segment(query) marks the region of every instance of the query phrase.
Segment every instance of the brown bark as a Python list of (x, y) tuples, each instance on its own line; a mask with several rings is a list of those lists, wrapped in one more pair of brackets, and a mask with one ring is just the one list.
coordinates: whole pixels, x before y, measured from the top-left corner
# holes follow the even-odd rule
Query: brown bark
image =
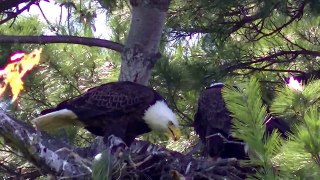
[(132, 6), (132, 14), (130, 30), (129, 32), (124, 50), (122, 54), (121, 70), (119, 80), (127, 80), (135, 82), (142, 84), (147, 85), (150, 78), (151, 72), (154, 65), (160, 57), (159, 48), (160, 40), (167, 12), (169, 5), (169, 0), (155, 1), (157, 0), (132, 0), (130, 2)]

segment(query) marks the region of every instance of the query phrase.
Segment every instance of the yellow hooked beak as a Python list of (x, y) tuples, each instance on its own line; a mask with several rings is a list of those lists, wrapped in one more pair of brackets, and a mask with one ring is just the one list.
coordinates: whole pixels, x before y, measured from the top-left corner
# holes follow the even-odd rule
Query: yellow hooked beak
[(168, 127), (168, 133), (174, 140), (175, 141), (179, 140), (181, 135), (180, 129), (177, 127), (171, 122), (169, 122)]

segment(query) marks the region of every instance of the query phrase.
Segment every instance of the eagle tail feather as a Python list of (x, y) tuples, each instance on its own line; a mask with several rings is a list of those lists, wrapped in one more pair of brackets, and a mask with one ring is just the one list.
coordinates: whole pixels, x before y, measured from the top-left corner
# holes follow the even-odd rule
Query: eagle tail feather
[(54, 129), (62, 128), (68, 126), (73, 126), (71, 125), (78, 126), (85, 126), (78, 119), (77, 115), (70, 110), (66, 109), (62, 109), (62, 110), (57, 111), (46, 114), (32, 120), (32, 123), (36, 125), (40, 130), (44, 130), (46, 131)]

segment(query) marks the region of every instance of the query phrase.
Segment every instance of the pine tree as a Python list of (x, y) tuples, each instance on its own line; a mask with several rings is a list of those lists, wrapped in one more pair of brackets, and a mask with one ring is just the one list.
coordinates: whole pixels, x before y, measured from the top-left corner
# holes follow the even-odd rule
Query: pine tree
[(233, 131), (235, 136), (245, 141), (249, 147), (249, 153), (250, 159), (248, 163), (257, 168), (257, 174), (252, 178), (265, 179), (292, 178), (313, 179), (320, 177), (319, 169), (320, 165), (320, 158), (319, 154), (320, 150), (320, 111), (319, 107), (320, 101), (320, 80), (312, 81), (299, 90), (292, 89), (288, 86), (283, 86), (277, 89), (277, 92), (270, 109), (272, 115), (282, 118), (292, 127), (292, 134), (287, 133), (289, 139), (285, 140), (281, 139), (277, 130), (273, 131), (271, 135), (265, 137), (265, 120), (268, 116), (265, 105), (263, 105), (261, 98), (261, 90), (259, 86), (259, 82), (256, 78), (252, 78), (241, 90), (228, 86), (223, 91), (223, 95), (225, 99), (227, 107), (232, 114), (233, 118)]
[(304, 86), (301, 91), (293, 90), (287, 87), (279, 89), (276, 97), (271, 107), (272, 113), (285, 119), (290, 125), (291, 123), (293, 133), (289, 136), (289, 140), (284, 142), (280, 152), (273, 160), (280, 168), (280, 169), (288, 174), (293, 174), (303, 179), (316, 178), (320, 177), (319, 169), (320, 165), (320, 158), (319, 154), (320, 150), (320, 108), (320, 80), (315, 80)]
[(280, 145), (280, 136), (277, 132), (273, 132), (268, 138), (264, 136), (265, 132), (265, 128), (264, 121), (267, 116), (266, 107), (262, 102), (261, 97), (261, 91), (258, 80), (256, 78), (252, 78), (249, 83), (245, 85), (245, 86), (242, 90), (236, 89), (233, 87), (227, 86), (223, 90), (223, 96), (226, 102), (228, 110), (232, 113), (233, 119), (233, 131), (236, 137), (240, 138), (246, 142), (249, 148), (250, 153), (249, 154), (250, 160), (249, 164), (256, 165), (259, 167), (256, 174), (255, 178), (262, 179), (275, 179), (278, 175), (276, 171), (275, 172), (272, 165), (271, 158), (278, 152)]

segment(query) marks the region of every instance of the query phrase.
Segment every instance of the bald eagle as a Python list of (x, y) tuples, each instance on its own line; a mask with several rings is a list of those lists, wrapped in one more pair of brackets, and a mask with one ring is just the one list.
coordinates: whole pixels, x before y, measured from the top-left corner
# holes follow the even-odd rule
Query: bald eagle
[(226, 158), (232, 157), (241, 158), (246, 158), (245, 148), (245, 144), (234, 138), (230, 137), (230, 131), (232, 122), (232, 118), (229, 112), (225, 106), (225, 103), (221, 91), (223, 87), (223, 83), (214, 83), (209, 87), (202, 92), (198, 100), (198, 108), (194, 118), (194, 128), (200, 139), (205, 146), (205, 154), (214, 159), (219, 157)]
[[(230, 112), (227, 110), (221, 91), (223, 87), (223, 83), (214, 83), (209, 87), (202, 92), (198, 100), (198, 108), (196, 113), (194, 117), (194, 128), (200, 139), (205, 146), (205, 154), (214, 159), (219, 157), (224, 158), (230, 158), (234, 157), (240, 159), (247, 159), (247, 149), (246, 144), (242, 141), (238, 139), (231, 136), (232, 117), (230, 116)], [(281, 119), (274, 117), (270, 115), (266, 121), (265, 120), (266, 134), (267, 136), (271, 134), (276, 128), (280, 134), (283, 138), (287, 138), (287, 132), (291, 133), (289, 125)]]
[(151, 131), (152, 130), (164, 132), (173, 137), (174, 140), (178, 140), (180, 136), (180, 131), (178, 127), (178, 122), (175, 115), (169, 107), (163, 97), (153, 89), (139, 84), (127, 81), (120, 82), (113, 82), (89, 89), (86, 93), (72, 99), (67, 100), (58, 104), (55, 108), (44, 110), (41, 116), (31, 121), (41, 130), (48, 130), (65, 127), (69, 125), (82, 126), (94, 135), (108, 137), (112, 134), (120, 138), (129, 146), (137, 136)]

